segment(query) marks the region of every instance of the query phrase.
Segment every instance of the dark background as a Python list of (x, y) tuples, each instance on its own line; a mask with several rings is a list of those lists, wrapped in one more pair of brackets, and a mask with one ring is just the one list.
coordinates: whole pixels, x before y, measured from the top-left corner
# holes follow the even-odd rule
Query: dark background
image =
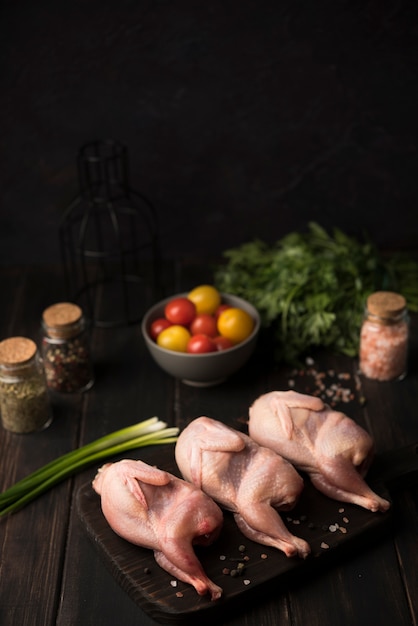
[(357, 1), (335, 0), (245, 0), (241, 1), (135, 0), (3, 0), (0, 11), (1, 90), (0, 95), (1, 151), (0, 180), (0, 264), (53, 262), (59, 259), (58, 226), (64, 209), (78, 191), (76, 155), (80, 146), (93, 139), (113, 138), (128, 146), (132, 187), (148, 195), (158, 210), (163, 255), (167, 258), (192, 255), (217, 256), (224, 249), (258, 237), (270, 243), (313, 219), (329, 229), (336, 226), (358, 237), (365, 229), (382, 249), (416, 250), (418, 230), (417, 206), (418, 178), (418, 1), (394, 0)]

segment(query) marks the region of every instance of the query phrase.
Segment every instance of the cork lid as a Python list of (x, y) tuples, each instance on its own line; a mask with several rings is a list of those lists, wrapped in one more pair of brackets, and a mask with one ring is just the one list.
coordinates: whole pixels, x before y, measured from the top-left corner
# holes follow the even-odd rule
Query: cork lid
[(23, 337), (17, 336), (19, 337), (11, 337), (0, 342), (0, 364), (7, 366), (19, 365), (23, 365), (31, 360), (36, 355), (37, 347), (33, 340)]
[(384, 319), (397, 317), (406, 309), (406, 299), (398, 293), (386, 291), (379, 291), (370, 295), (367, 300), (367, 309), (371, 314)]
[(43, 311), (43, 320), (47, 326), (59, 327), (71, 325), (79, 321), (82, 315), (82, 310), (78, 305), (68, 302), (63, 302), (52, 305)]
[(77, 305), (70, 302), (59, 302), (45, 309), (42, 315), (42, 320), (45, 328), (50, 335), (63, 338), (72, 336), (78, 329), (78, 325), (82, 317), (82, 309)]

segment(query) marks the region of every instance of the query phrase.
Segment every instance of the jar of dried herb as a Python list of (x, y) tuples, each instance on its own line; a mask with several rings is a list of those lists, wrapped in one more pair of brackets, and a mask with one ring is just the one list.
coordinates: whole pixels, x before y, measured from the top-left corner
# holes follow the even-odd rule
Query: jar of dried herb
[(48, 387), (58, 392), (70, 393), (86, 391), (94, 384), (94, 378), (90, 347), (90, 340), (87, 323), (82, 310), (78, 305), (68, 302), (59, 302), (45, 309), (42, 315), (42, 353)]
[(399, 380), (405, 377), (407, 370), (408, 347), (409, 337), (409, 316), (405, 298), (396, 292), (380, 291), (370, 295), (367, 300), (360, 336), (359, 365), (361, 372), (368, 378), (382, 381)]
[(25, 337), (11, 337), (0, 342), (0, 407), (2, 424), (5, 429), (17, 433), (28, 433), (46, 428), (52, 422), (52, 413), (49, 400), (48, 391), (42, 360), (35, 342)]

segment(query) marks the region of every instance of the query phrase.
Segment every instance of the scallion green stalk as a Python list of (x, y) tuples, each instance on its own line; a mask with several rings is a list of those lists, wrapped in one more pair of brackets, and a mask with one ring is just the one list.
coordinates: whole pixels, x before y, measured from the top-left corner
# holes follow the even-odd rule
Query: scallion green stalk
[(160, 421), (156, 416), (149, 419), (107, 435), (61, 456), (40, 468), (16, 483), (0, 495), (0, 517), (17, 511), (34, 499), (61, 481), (88, 466), (105, 458), (137, 448), (149, 445), (166, 444), (175, 442), (178, 434), (178, 428), (168, 428), (165, 422)]

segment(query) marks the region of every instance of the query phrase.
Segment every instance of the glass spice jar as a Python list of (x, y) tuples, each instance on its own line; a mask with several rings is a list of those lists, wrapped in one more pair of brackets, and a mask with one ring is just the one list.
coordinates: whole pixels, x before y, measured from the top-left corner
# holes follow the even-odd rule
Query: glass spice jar
[(48, 388), (58, 392), (71, 393), (85, 391), (91, 388), (94, 382), (94, 377), (90, 349), (89, 335), (86, 321), (81, 308), (77, 305), (69, 302), (61, 302), (50, 306), (43, 311), (42, 318), (43, 335), (42, 340), (42, 352)]
[(405, 298), (396, 292), (380, 291), (370, 295), (367, 300), (360, 336), (359, 363), (360, 372), (369, 378), (381, 381), (400, 380), (406, 376), (407, 366), (409, 335), (409, 316)]
[(48, 391), (42, 360), (35, 342), (25, 337), (11, 337), (0, 342), (0, 407), (2, 424), (5, 429), (17, 433), (28, 433), (47, 428), (52, 420), (52, 414), (50, 406)]

